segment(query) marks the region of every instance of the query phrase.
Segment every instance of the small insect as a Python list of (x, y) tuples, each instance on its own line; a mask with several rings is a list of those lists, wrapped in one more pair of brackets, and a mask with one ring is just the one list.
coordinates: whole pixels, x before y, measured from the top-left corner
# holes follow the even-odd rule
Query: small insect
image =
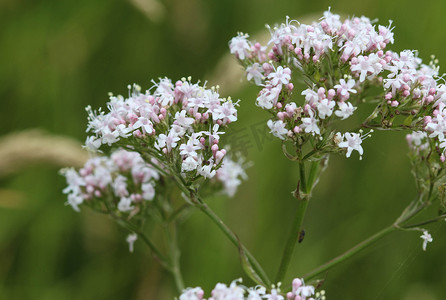
[(298, 239), (298, 243), (301, 243), (303, 240), (305, 236), (305, 231), (302, 229), (299, 233)]

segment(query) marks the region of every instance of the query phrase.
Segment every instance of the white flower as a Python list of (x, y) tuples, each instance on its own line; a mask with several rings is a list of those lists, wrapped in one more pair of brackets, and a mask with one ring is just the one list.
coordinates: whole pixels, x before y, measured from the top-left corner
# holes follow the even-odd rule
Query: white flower
[(247, 34), (239, 33), (238, 36), (232, 38), (229, 44), (231, 54), (235, 54), (237, 55), (239, 59), (243, 60), (249, 55), (251, 48), (249, 41), (247, 39), (249, 36)]
[(255, 63), (246, 68), (247, 77), (247, 81), (248, 80), (254, 79), (255, 84), (257, 85), (261, 85), (262, 81), (264, 78), (262, 72), (263, 70), (259, 63)]
[(312, 296), (314, 294), (315, 290), (314, 286), (308, 285), (303, 285), (297, 289), (297, 294), (300, 294), (302, 297), (302, 299), (306, 299), (308, 297)]
[(216, 142), (218, 143), (220, 138), (219, 135), (224, 134), (226, 133), (224, 132), (220, 132), (218, 131), (220, 126), (217, 124), (215, 124), (212, 129), (212, 133), (211, 131), (206, 131), (202, 132), (203, 134), (208, 136), (209, 137), (209, 141), (210, 145), (212, 145)]
[(318, 101), (318, 94), (314, 91), (311, 89), (306, 89), (300, 94), (305, 96), (305, 99), (308, 104), (312, 105)]
[(200, 150), (202, 148), (199, 146), (197, 146), (201, 143), (196, 139), (190, 138), (187, 142), (188, 143), (180, 145), (180, 155), (182, 155), (196, 157), (198, 156), (196, 150)]
[(319, 117), (322, 119), (324, 119), (332, 115), (334, 106), (335, 106), (335, 101), (331, 101), (327, 99), (323, 99), (317, 104), (317, 108), (319, 113)]
[(270, 129), (270, 133), (271, 133), (275, 136), (283, 140), (285, 139), (285, 135), (288, 133), (288, 129), (285, 128), (285, 123), (281, 120), (280, 120), (273, 122), (272, 120), (268, 120), (267, 124)]
[(195, 121), (194, 118), (187, 117), (186, 114), (186, 110), (182, 110), (181, 112), (176, 112), (175, 116), (176, 124), (186, 128), (190, 127)]
[(352, 133), (346, 132), (344, 136), (346, 140), (339, 143), (338, 146), (341, 148), (347, 148), (347, 150), (346, 157), (349, 158), (350, 157), (353, 150), (359, 151), (360, 159), (363, 153), (363, 149), (361, 145), (362, 141), (362, 139), (360, 135), (356, 133)]
[(152, 184), (150, 183), (145, 183), (141, 185), (142, 195), (143, 199), (148, 200), (153, 200), (153, 199), (155, 195), (155, 190)]
[(248, 293), (247, 300), (262, 300), (263, 296), (266, 292), (266, 288), (261, 286), (257, 286), (254, 288), (248, 288), (247, 291)]
[(129, 252), (133, 253), (134, 249), (134, 244), (137, 239), (138, 239), (138, 235), (135, 233), (133, 233), (128, 235), (126, 240), (129, 245)]
[[(181, 139), (171, 130), (167, 136), (164, 134), (160, 134), (157, 138), (155, 145), (154, 143), (155, 148), (160, 149), (166, 147), (168, 152), (169, 152), (174, 148), (177, 146), (177, 142)], [(176, 126), (179, 127), (181, 126)]]
[(271, 294), (268, 294), (264, 296), (264, 299), (273, 300), (284, 300), (284, 297), (279, 294), (278, 293), (276, 289), (272, 289), (271, 292)]
[(343, 96), (347, 95), (347, 93), (356, 93), (358, 92), (354, 89), (352, 89), (355, 84), (355, 80), (353, 79), (349, 79), (346, 83), (344, 79), (340, 79), (340, 84), (335, 85), (334, 88), (337, 89), (338, 94), (342, 95)]
[(187, 288), (186, 291), (185, 289), (181, 295), (180, 294), (179, 300), (202, 300), (203, 298), (204, 292), (200, 287), (196, 287), (194, 288)]
[(411, 134), (408, 134), (406, 138), (407, 138), (411, 145), (416, 146), (420, 146), (424, 143), (422, 142), (427, 136), (426, 132), (422, 131), (415, 131)]
[(309, 117), (305, 118), (302, 118), (302, 124), (299, 126), (302, 127), (305, 131), (307, 133), (312, 133), (313, 135), (316, 134), (320, 135), (320, 130), (318, 126), (317, 127), (318, 120), (315, 118), (313, 113), (312, 110), (309, 110)]
[(433, 241), (433, 240), (432, 236), (427, 232), (429, 231), (424, 230), (423, 233), (424, 234), (419, 237), (424, 240), (423, 241), (422, 247), (423, 251), (426, 251), (426, 248), (428, 243)]
[(126, 197), (122, 197), (119, 202), (118, 205), (118, 210), (122, 212), (126, 212), (130, 211), (135, 207), (131, 206), (132, 202), (132, 200), (131, 199)]
[(367, 57), (368, 56), (365, 57), (361, 55), (356, 59), (358, 60), (357, 64), (351, 66), (351, 71), (355, 71), (360, 73), (360, 82), (362, 82), (366, 79), (364, 78), (370, 74), (367, 73), (371, 73), (372, 75), (376, 75), (380, 73), (381, 72), (383, 68), (381, 64), (379, 62), (379, 58), (376, 54), (372, 53)]
[(237, 279), (239, 280), (235, 280), (230, 284), (229, 288), (226, 284), (218, 283), (217, 284), (211, 293), (212, 297), (213, 300), (243, 300), (245, 291), (243, 288), (237, 285), (237, 282), (241, 281), (241, 279)]
[(127, 183), (127, 179), (125, 176), (119, 175), (115, 178), (115, 179), (112, 186), (113, 186), (114, 194), (119, 197), (124, 197), (128, 196)]
[(215, 176), (216, 172), (217, 171), (213, 170), (212, 171), (213, 165), (211, 162), (209, 165), (205, 165), (201, 167), (199, 167), (197, 171), (201, 175), (205, 178), (211, 178)]
[(220, 119), (222, 120), (225, 125), (228, 121), (233, 122), (237, 120), (237, 110), (236, 110), (232, 101), (227, 101), (214, 111), (214, 118), (216, 119)]
[(71, 206), (76, 212), (79, 212), (80, 210), (78, 206), (83, 203), (83, 198), (81, 195), (72, 193), (70, 194), (68, 194), (68, 199), (67, 204)]
[(335, 111), (335, 115), (339, 117), (343, 120), (351, 116), (356, 109), (356, 107), (352, 107), (354, 106), (349, 102), (338, 102), (338, 104), (339, 110), (337, 110)]
[(256, 100), (256, 104), (260, 107), (264, 109), (271, 109), (277, 102), (279, 95), (281, 91), (281, 87), (274, 87), (270, 89), (266, 88), (262, 90)]
[(277, 67), (276, 72), (273, 72), (268, 75), (268, 77), (271, 81), (271, 83), (274, 87), (275, 86), (283, 84), (288, 84), (291, 78), (291, 71), (288, 67), (284, 68), (282, 66), (278, 66), (280, 67)]
[(84, 146), (88, 151), (92, 151), (94, 152), (98, 150), (102, 143), (101, 139), (98, 138), (94, 136), (88, 136), (85, 142), (85, 146)]
[(183, 160), (182, 165), (182, 172), (187, 171), (192, 171), (197, 169), (198, 165), (198, 162), (192, 157), (190, 156)]
[(224, 193), (230, 197), (234, 196), (236, 192), (238, 187), (241, 183), (241, 179), (247, 180), (247, 175), (244, 168), (243, 164), (243, 160), (239, 160), (238, 162), (233, 161), (229, 156), (225, 156), (222, 163), (221, 167), (216, 174), (216, 178), (223, 184), (224, 188)]
[(172, 94), (168, 93), (163, 93), (159, 95), (159, 100), (158, 100), (161, 105), (165, 107), (170, 106), (174, 103), (174, 96)]

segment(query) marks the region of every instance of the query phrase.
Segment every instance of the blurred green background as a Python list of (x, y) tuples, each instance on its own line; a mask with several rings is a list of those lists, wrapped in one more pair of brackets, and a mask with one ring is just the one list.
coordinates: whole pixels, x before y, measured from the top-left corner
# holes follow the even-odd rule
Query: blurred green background
[[(89, 104), (96, 108), (105, 105), (108, 91), (125, 94), (127, 84), (137, 82), (144, 88), (150, 87), (149, 79), (165, 76), (175, 79), (190, 75), (195, 79), (216, 81), (228, 75), (221, 60), (228, 52), (228, 41), (239, 31), (254, 34), (265, 30), (263, 25), (283, 21), (286, 15), (299, 19), (304, 16), (320, 17), (331, 1), (203, 0), (95, 0), (61, 1), (1, 0), (0, 5), (0, 137), (31, 128), (39, 128), (52, 135), (71, 137), (80, 143), (85, 139), (86, 117), (84, 107)], [(108, 218), (84, 211), (80, 214), (65, 206), (64, 179), (57, 174), (58, 169), (73, 162), (64, 156), (66, 151), (54, 154), (44, 149), (36, 150), (27, 144), (27, 137), (18, 144), (15, 158), (9, 155), (0, 158), (9, 169), (0, 170), (0, 299), (172, 299), (176, 294), (170, 277), (151, 259), (145, 246), (137, 241), (135, 253), (130, 254), (125, 239), (127, 233), (113, 224)], [(297, 249), (285, 282), (303, 274), (392, 222), (415, 194), (414, 182), (411, 176), (404, 133), (378, 132), (364, 143), (365, 159), (333, 157), (314, 194), (305, 222), (306, 239)], [(268, 136), (259, 143), (252, 131), (268, 115), (253, 105), (257, 89), (238, 76), (234, 82), (246, 82), (239, 89), (221, 84), (223, 94), (230, 90), (232, 98), (242, 98), (238, 122), (233, 125), (228, 141), (243, 149), (254, 166), (248, 169), (249, 181), (245, 182), (233, 199), (210, 199), (210, 204), (247, 245), (270, 274), (276, 273), (295, 206), (291, 193), (297, 183), (298, 167), (285, 159), (280, 150), (280, 142)], [(324, 286), (329, 299), (446, 299), (446, 269), (444, 258), (446, 224), (442, 222), (428, 227), (435, 239), (426, 252), (422, 252), (420, 233), (395, 233), (327, 274)], [(386, 25), (388, 19), (394, 20), (396, 45), (392, 46), (393, 50), (418, 49), (425, 62), (434, 53), (441, 62), (446, 62), (445, 1), (363, 0), (360, 4), (356, 1), (336, 1), (331, 11), (344, 15), (365, 15)], [(187, 286), (203, 286), (207, 292), (218, 282), (229, 282), (243, 275), (236, 250), (200, 212), (195, 212), (180, 230), (181, 262)], [(62, 147), (64, 140), (45, 141), (47, 149)], [(0, 145), (9, 147), (12, 141), (3, 139)], [(39, 138), (39, 132), (30, 135)]]

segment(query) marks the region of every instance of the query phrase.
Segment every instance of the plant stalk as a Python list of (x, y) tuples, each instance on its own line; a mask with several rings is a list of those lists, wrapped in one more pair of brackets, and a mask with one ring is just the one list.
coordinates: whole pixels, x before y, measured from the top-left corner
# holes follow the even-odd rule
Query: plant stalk
[(351, 248), (342, 254), (336, 257), (329, 261), (306, 274), (302, 277), (306, 280), (309, 280), (327, 271), (333, 267), (343, 262), (357, 253), (371, 245), (384, 237), (388, 234), (398, 229), (393, 223), (392, 225), (387, 227), (380, 231), (363, 241)]
[(269, 278), (263, 269), (254, 257), (243, 244), (241, 244), (239, 240), (235, 234), (229, 228), (206, 204), (197, 197), (194, 194), (195, 200), (191, 200), (214, 222), (227, 237), (236, 247), (241, 247), (247, 258), (249, 262), (252, 266), (254, 270), (266, 286), (270, 286), (271, 282)]

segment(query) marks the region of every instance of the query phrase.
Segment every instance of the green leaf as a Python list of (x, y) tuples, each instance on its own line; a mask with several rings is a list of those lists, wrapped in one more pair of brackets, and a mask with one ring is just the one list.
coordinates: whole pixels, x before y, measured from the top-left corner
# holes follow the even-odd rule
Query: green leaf
[(248, 257), (246, 255), (242, 245), (241, 244), (237, 237), (238, 244), (239, 254), (241, 261), (242, 267), (245, 272), (251, 280), (252, 280), (257, 284), (261, 285), (262, 286), (266, 286), (262, 279), (261, 278), (254, 269), (249, 261)]

